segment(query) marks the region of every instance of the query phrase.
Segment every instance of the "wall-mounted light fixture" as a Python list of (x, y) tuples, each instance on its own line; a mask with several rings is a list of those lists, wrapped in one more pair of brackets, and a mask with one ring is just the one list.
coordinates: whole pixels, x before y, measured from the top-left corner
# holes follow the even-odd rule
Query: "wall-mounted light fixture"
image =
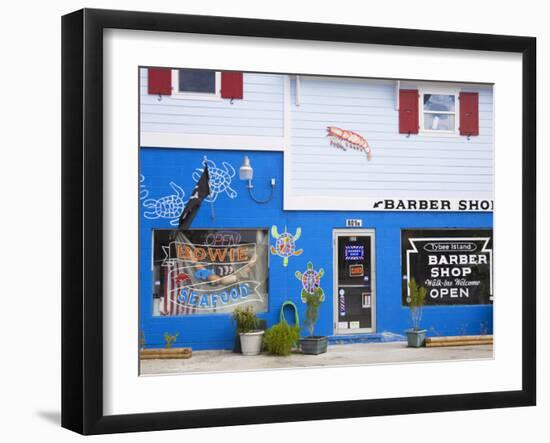
[(252, 182), (253, 176), (253, 169), (250, 163), (250, 160), (248, 156), (244, 156), (242, 165), (239, 170), (239, 176), (240, 180), (247, 181), (246, 187), (248, 190), (251, 198), (256, 202), (262, 204), (269, 202), (273, 198), (275, 185), (275, 178), (271, 178), (270, 182), (271, 188), (271, 192), (269, 197), (264, 200), (260, 200), (256, 198), (253, 194), (253, 186)]

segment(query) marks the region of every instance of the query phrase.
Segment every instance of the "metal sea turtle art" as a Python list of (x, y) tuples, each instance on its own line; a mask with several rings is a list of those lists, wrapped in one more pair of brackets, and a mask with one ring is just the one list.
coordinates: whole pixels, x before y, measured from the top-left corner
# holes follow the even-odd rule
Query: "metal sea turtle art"
[[(218, 168), (212, 160), (207, 160), (206, 163), (208, 167), (209, 175), (209, 179), (210, 195), (204, 199), (209, 202), (213, 202), (217, 199), (218, 195), (224, 192), (228, 195), (229, 198), (233, 199), (237, 196), (237, 192), (230, 187), (232, 179), (235, 175), (235, 170), (232, 165), (226, 162), (222, 162), (223, 168)], [(192, 176), (195, 182), (198, 182), (204, 170), (204, 169), (198, 168), (193, 172)]]
[(295, 275), (297, 279), (301, 280), (302, 286), (301, 298), (303, 303), (308, 303), (308, 299), (315, 298), (318, 303), (323, 302), (325, 298), (323, 289), (320, 286), (320, 280), (324, 274), (324, 269), (320, 268), (317, 272), (313, 268), (312, 262), (308, 262), (307, 266), (307, 270), (303, 273), (296, 271)]
[(295, 234), (293, 235), (288, 232), (287, 231), (286, 225), (283, 233), (279, 233), (277, 227), (273, 224), (271, 231), (273, 238), (277, 240), (275, 246), (271, 246), (271, 252), (273, 255), (277, 255), (283, 258), (283, 266), (287, 267), (288, 263), (288, 258), (291, 256), (296, 256), (302, 254), (303, 250), (301, 249), (296, 250), (296, 241), (300, 238), (301, 234), (301, 229), (299, 226), (296, 230)]
[(139, 196), (140, 200), (143, 200), (147, 198), (149, 194), (149, 192), (146, 188), (146, 185), (144, 184), (145, 180), (145, 176), (142, 174), (140, 174), (140, 189), (139, 193), (140, 197)]
[(183, 189), (173, 182), (170, 182), (170, 186), (174, 190), (175, 194), (165, 196), (158, 199), (148, 199), (143, 202), (143, 206), (153, 210), (144, 212), (144, 217), (148, 219), (155, 219), (162, 218), (171, 219), (170, 224), (174, 226), (178, 225), (180, 216), (186, 204), (183, 198), (186, 195)]

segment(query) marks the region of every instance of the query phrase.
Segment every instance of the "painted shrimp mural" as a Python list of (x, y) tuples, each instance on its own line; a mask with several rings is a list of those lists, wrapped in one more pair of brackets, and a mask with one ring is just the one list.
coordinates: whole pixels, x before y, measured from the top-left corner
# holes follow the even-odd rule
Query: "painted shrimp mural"
[(342, 150), (353, 149), (366, 153), (367, 160), (370, 161), (372, 156), (372, 151), (366, 139), (358, 133), (333, 126), (327, 126), (327, 136), (329, 139), (331, 145)]

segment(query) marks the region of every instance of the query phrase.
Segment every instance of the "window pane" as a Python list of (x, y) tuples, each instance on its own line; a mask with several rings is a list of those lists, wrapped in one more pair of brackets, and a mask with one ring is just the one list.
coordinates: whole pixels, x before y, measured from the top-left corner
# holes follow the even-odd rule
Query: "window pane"
[(268, 230), (245, 229), (229, 230), (212, 230), (194, 229), (181, 232), (162, 230), (154, 230), (154, 303), (158, 303), (157, 315), (172, 316), (222, 313), (229, 314), (238, 306), (252, 306), (256, 312), (266, 312), (268, 305), (267, 282), (268, 250)]
[(424, 94), (424, 111), (434, 111), (455, 112), (455, 95), (428, 94)]
[(215, 71), (207, 70), (195, 70), (179, 69), (179, 92), (215, 93)]
[(424, 130), (430, 130), (453, 131), (455, 130), (455, 116), (452, 114), (440, 114), (424, 113)]

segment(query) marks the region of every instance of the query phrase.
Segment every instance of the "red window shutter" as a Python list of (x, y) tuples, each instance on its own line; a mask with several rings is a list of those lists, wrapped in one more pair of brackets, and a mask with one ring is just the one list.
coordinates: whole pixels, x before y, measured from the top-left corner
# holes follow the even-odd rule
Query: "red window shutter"
[(243, 72), (229, 72), (221, 71), (221, 97), (231, 99), (243, 99)]
[(171, 95), (172, 91), (172, 74), (171, 69), (163, 68), (148, 68), (148, 94), (161, 95)]
[(401, 89), (399, 92), (399, 133), (412, 134), (417, 134), (419, 131), (419, 121), (418, 90)]
[(460, 114), (459, 127), (460, 135), (475, 136), (479, 135), (479, 104), (478, 93), (470, 92), (462, 92), (459, 94), (460, 106)]

